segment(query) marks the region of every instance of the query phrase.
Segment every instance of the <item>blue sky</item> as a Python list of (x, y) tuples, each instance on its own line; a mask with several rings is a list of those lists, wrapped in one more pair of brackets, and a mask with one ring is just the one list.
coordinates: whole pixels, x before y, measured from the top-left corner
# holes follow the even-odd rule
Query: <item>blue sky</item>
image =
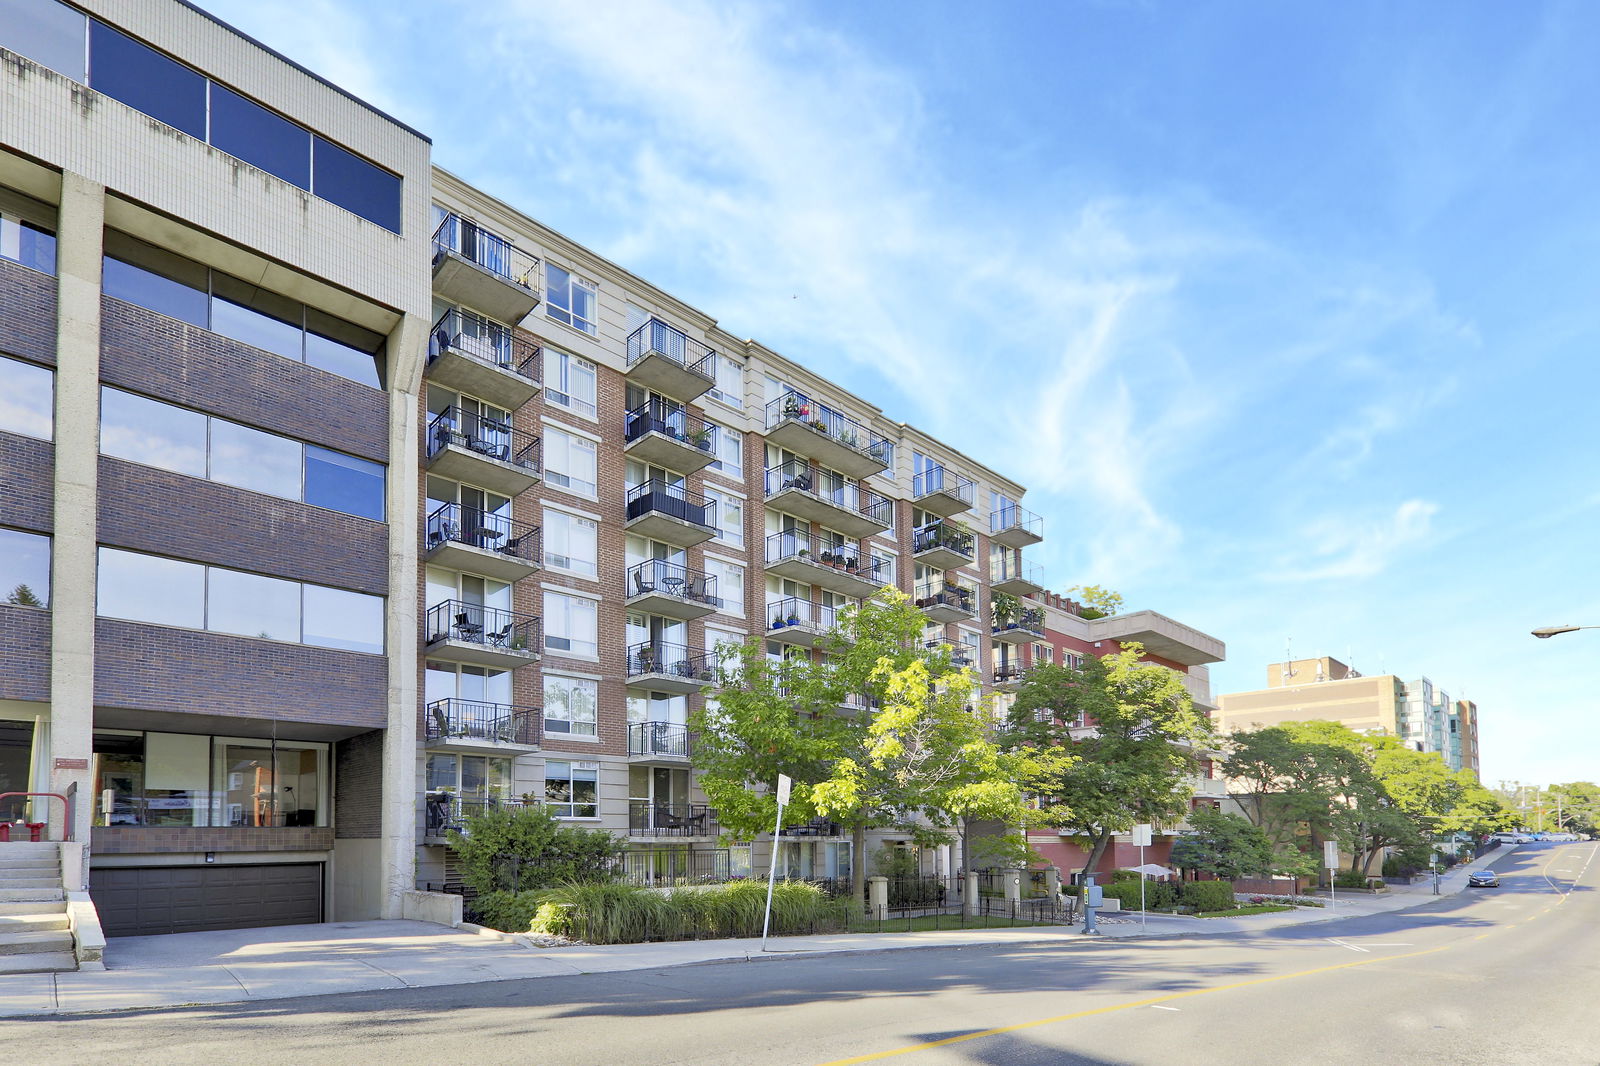
[(1054, 587), (1097, 582), (1225, 639), (1229, 661), (1212, 668), (1216, 692), (1258, 688), (1290, 637), (1296, 654), (1350, 656), (1361, 671), (1422, 675), (1481, 704), (1485, 780), (1600, 778), (1599, 631), (1533, 641), (1535, 625), (1600, 622), (1600, 587), (1592, 554), (1600, 514), (1596, 262), (1600, 241), (1598, 6), (1585, 4), (1305, 5), (1110, 2), (955, 4), (472, 3), (340, 0), (212, 0), (217, 15), (432, 135), (437, 162), (703, 309), (1031, 486), (1026, 503), (1046, 517), (1048, 541), (1034, 552)]

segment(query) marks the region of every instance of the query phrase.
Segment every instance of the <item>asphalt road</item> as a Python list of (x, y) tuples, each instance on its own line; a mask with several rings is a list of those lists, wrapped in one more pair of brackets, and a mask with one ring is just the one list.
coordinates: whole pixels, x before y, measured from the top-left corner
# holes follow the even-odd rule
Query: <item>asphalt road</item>
[(1474, 890), (1402, 912), (1243, 936), (1085, 942), (1069, 946), (930, 949), (813, 958), (786, 956), (754, 962), (121, 1014), (0, 1022), (0, 1047), (17, 1063), (333, 1063), (366, 1066), (527, 1064), (827, 1064), (893, 1062), (914, 1066), (960, 1064), (1225, 1064), (1229, 1066), (1381, 1063), (1594, 1066), (1600, 1062), (1600, 845), (1587, 843), (1522, 848), (1499, 862), (1502, 888)]

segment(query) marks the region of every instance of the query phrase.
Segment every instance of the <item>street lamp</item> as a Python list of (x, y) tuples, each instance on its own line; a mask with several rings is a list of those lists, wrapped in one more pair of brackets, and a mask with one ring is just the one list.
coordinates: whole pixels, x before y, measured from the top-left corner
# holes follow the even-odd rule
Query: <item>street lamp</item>
[(1538, 638), (1547, 639), (1556, 635), (1587, 629), (1600, 629), (1600, 626), (1555, 626), (1538, 628), (1531, 631), (1532, 635)]

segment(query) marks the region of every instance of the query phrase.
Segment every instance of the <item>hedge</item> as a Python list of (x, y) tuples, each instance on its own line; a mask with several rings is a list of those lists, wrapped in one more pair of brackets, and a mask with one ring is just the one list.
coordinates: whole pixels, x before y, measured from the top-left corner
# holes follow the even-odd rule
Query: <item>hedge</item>
[[(509, 932), (531, 932), (564, 936), (592, 944), (633, 943), (649, 941), (760, 936), (767, 886), (756, 881), (723, 885), (662, 891), (624, 883), (576, 883), (545, 890), (494, 893), (479, 897), (477, 907), (488, 925)], [(776, 935), (844, 931), (852, 911), (848, 900), (832, 900), (818, 887), (808, 883), (784, 881), (774, 887), (771, 931)]]
[(1184, 904), (1194, 907), (1198, 911), (1217, 911), (1231, 909), (1236, 906), (1232, 884), (1228, 881), (1214, 880), (1210, 881), (1192, 881), (1181, 883), (1181, 899)]

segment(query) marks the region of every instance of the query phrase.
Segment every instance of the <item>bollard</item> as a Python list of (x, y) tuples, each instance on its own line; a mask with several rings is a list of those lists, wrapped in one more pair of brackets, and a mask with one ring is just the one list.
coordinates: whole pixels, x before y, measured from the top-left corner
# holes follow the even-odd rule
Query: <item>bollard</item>
[(875, 876), (867, 878), (868, 888), (868, 919), (881, 922), (887, 920), (888, 906), (888, 878), (881, 876)]
[(963, 910), (965, 915), (969, 917), (976, 917), (979, 913), (979, 882), (977, 873), (969, 870), (965, 875), (965, 885), (963, 899)]

